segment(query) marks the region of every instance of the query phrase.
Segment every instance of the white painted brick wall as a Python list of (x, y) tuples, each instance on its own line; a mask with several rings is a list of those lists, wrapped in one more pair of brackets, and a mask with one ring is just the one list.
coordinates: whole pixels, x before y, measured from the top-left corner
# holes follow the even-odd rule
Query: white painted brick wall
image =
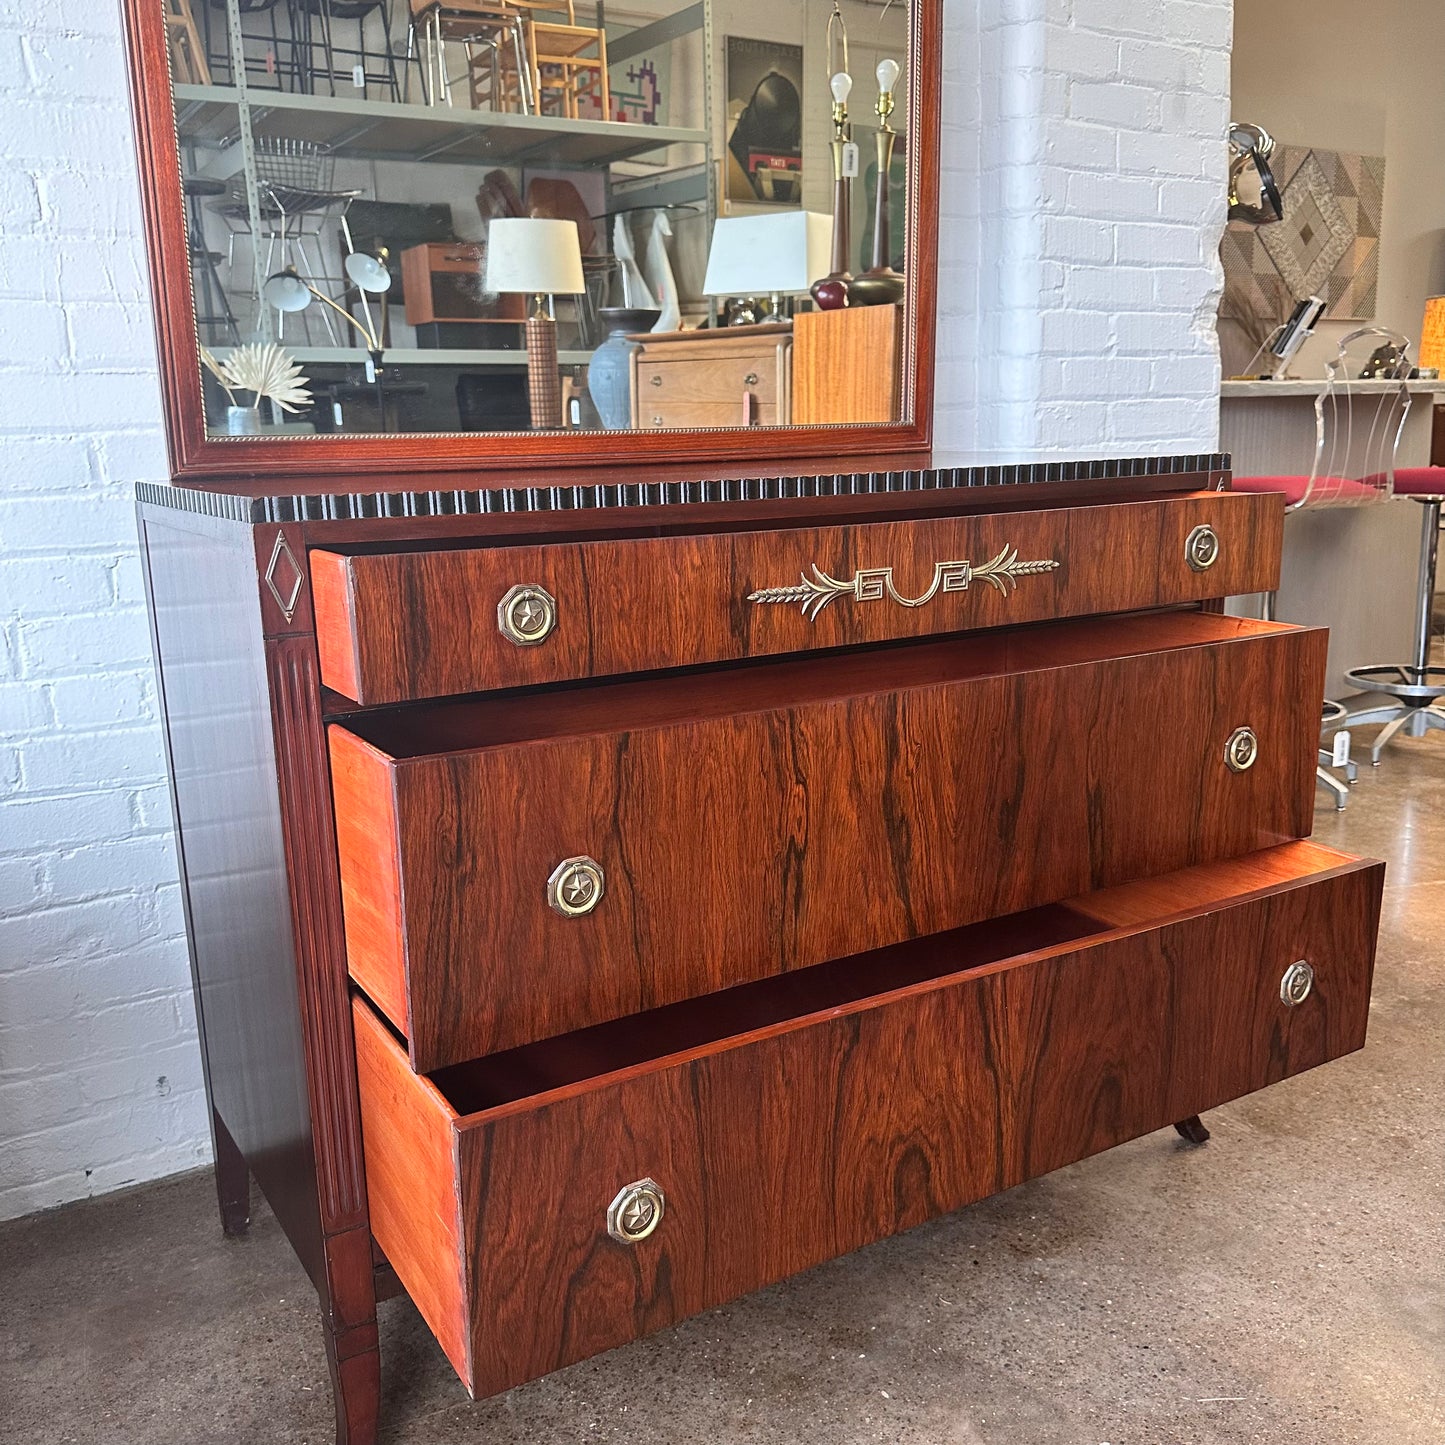
[[(135, 540), (131, 485), (166, 473), (116, 7), (87, 0), (0, 1), (0, 581), (0, 1219), (202, 1162), (208, 1149)], [(1212, 331), (1228, 85), (1230, 0), (946, 0), (938, 424), (941, 456), (999, 459), (1213, 448), (1217, 373)]]
[(943, 116), (945, 146), (958, 146), (944, 173), (937, 448), (941, 462), (1208, 451), (1217, 446), (1219, 365), (1214, 323), (1221, 280), (1216, 253), (1224, 218), (1232, 0), (945, 0), (948, 46)]
[(0, 0), (0, 548), (0, 1219), (203, 1162), (208, 1146), (135, 531), (133, 483), (166, 475), (117, 5), (50, 0), (44, 7)]

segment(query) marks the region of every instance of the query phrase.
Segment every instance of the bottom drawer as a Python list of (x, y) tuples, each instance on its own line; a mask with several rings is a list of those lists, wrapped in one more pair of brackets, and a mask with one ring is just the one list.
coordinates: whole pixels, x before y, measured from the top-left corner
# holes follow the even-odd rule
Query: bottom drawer
[(363, 999), (354, 1002), (371, 1230), (472, 1394), (491, 1394), (667, 1325), (797, 1271), (1359, 1048), (1364, 1042), (1383, 867), (1303, 842), (1120, 887), (625, 1018), (421, 1077), (410, 1072), (404, 1048)]

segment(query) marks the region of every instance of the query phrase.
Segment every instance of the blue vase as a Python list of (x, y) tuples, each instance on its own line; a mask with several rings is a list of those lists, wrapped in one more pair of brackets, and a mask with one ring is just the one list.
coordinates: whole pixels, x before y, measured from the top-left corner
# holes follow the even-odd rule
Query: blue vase
[(631, 355), (638, 343), (629, 339), (629, 334), (649, 331), (662, 314), (655, 308), (599, 308), (598, 316), (607, 328), (606, 340), (594, 351), (588, 366), (588, 390), (603, 425), (608, 429), (628, 429), (632, 425)]

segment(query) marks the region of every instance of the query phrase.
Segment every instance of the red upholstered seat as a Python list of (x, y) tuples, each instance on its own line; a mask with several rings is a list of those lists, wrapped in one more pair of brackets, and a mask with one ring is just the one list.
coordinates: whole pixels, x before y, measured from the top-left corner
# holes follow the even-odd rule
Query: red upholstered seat
[(1413, 497), (1445, 497), (1445, 466), (1396, 469), (1394, 489), (1397, 495)]
[[(1273, 492), (1284, 493), (1287, 506), (1297, 506), (1310, 489), (1311, 479), (1305, 476), (1242, 477), (1235, 476), (1232, 483), (1234, 490), (1254, 493)], [(1375, 488), (1356, 481), (1338, 477), (1323, 477), (1315, 480), (1314, 492), (1322, 501), (1331, 500), (1344, 503), (1369, 501), (1378, 497), (1381, 493)]]

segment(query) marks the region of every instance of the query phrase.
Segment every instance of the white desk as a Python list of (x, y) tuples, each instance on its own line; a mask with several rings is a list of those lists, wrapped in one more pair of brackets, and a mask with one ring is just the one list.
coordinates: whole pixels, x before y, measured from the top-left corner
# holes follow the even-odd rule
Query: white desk
[[(1300, 511), (1287, 516), (1278, 611), (1281, 621), (1329, 626), (1331, 632), (1326, 690), (1329, 697), (1346, 697), (1350, 691), (1341, 677), (1346, 668), (1375, 663), (1408, 660), (1412, 653), (1421, 508), (1403, 499), (1385, 505)], [(1221, 388), (1221, 450), (1231, 453), (1237, 476), (1307, 474), (1313, 462), (1316, 432), (1315, 402), (1326, 384), (1322, 381), (1224, 382)], [(1429, 464), (1434, 404), (1445, 403), (1445, 381), (1409, 382), (1412, 399), (1397, 458), (1402, 467)], [(1228, 609), (1240, 615), (1259, 615), (1258, 599), (1242, 599)], [(1393, 383), (1354, 383), (1357, 391), (1378, 394)]]

